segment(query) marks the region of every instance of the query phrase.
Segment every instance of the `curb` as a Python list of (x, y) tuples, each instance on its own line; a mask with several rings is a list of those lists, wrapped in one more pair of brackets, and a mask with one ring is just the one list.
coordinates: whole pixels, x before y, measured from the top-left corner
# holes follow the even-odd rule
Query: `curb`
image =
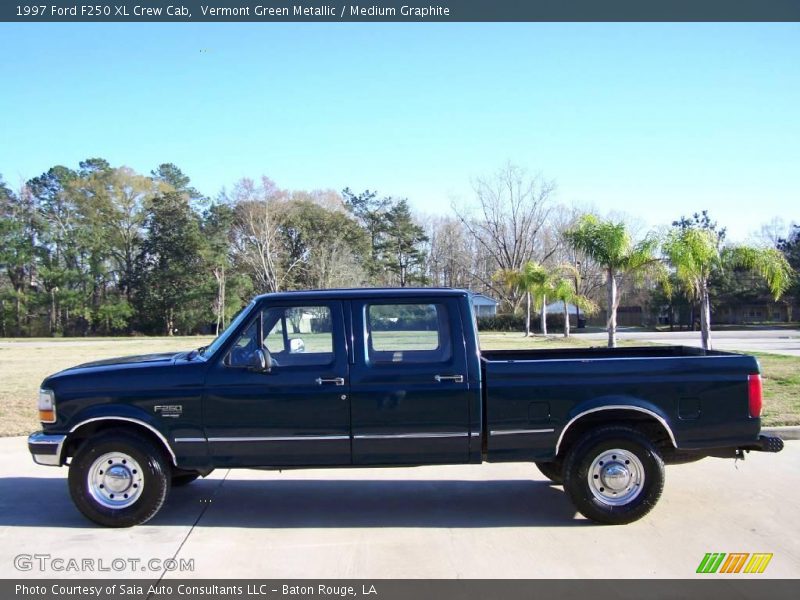
[(765, 427), (761, 429), (761, 433), (776, 435), (784, 440), (800, 440), (800, 426), (782, 426), (778, 427)]

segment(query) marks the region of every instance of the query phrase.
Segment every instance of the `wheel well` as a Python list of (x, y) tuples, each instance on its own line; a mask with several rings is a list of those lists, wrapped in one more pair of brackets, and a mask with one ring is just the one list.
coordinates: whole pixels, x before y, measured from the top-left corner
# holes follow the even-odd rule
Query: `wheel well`
[(174, 466), (175, 462), (171, 450), (166, 446), (165, 441), (144, 425), (131, 421), (110, 418), (85, 423), (69, 435), (62, 451), (62, 462), (66, 462), (67, 458), (73, 456), (82, 443), (91, 437), (104, 431), (113, 430), (130, 432), (147, 439), (162, 451), (163, 457), (166, 462)]
[(600, 426), (617, 425), (623, 425), (631, 427), (639, 431), (654, 443), (659, 450), (670, 450), (674, 447), (671, 435), (666, 426), (653, 416), (648, 413), (640, 412), (638, 410), (621, 408), (617, 409), (601, 410), (586, 414), (570, 424), (564, 433), (559, 445), (557, 456), (564, 457), (571, 446), (587, 432)]

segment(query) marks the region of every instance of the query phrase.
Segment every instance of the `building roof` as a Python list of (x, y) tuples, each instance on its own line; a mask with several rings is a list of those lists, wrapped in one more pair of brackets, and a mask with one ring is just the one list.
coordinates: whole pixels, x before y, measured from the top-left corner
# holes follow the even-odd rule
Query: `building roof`
[(473, 304), (488, 305), (496, 306), (500, 303), (492, 298), (483, 294), (475, 293), (471, 295)]

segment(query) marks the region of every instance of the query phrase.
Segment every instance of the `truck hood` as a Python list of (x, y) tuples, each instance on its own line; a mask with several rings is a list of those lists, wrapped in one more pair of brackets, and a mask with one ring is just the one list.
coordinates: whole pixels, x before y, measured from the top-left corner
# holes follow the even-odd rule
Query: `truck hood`
[(65, 371), (71, 371), (79, 369), (86, 369), (98, 367), (134, 365), (136, 364), (149, 363), (153, 366), (157, 366), (158, 362), (164, 365), (172, 364), (177, 357), (187, 354), (185, 352), (169, 352), (119, 357), (84, 363), (70, 368)]

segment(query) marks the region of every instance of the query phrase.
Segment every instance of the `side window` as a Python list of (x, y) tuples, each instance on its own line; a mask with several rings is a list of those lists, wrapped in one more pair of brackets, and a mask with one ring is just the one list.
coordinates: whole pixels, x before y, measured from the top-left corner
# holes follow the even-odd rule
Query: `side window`
[(331, 310), (326, 306), (304, 306), (300, 307), (275, 307), (264, 310), (262, 314), (265, 335), (262, 346), (270, 352), (274, 367), (325, 365), (332, 363), (334, 358), (334, 345)]
[(447, 310), (443, 304), (376, 304), (367, 305), (367, 322), (369, 334), (368, 352), (370, 361), (378, 363), (385, 362), (445, 362), (452, 357), (452, 349)]
[(239, 337), (230, 350), (224, 360), (224, 364), (228, 366), (239, 367), (243, 367), (250, 364), (254, 353), (259, 348), (258, 339), (259, 319), (257, 318), (249, 325)]

